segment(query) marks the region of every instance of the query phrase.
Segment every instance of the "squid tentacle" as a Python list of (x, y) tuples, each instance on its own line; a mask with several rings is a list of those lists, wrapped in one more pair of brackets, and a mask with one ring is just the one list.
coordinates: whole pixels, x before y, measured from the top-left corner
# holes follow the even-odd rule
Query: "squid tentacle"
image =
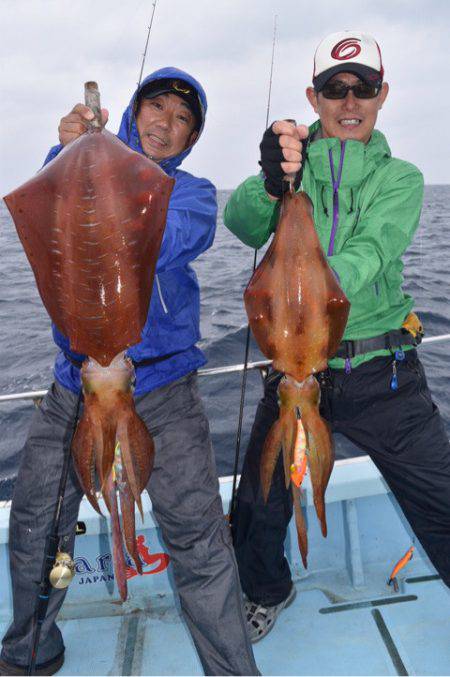
[(292, 483), (292, 492), (296, 527), (299, 547), (304, 567), (307, 568), (308, 542), (306, 524), (301, 506), (301, 489)]
[(72, 451), (75, 469), (82, 489), (93, 508), (101, 515), (103, 515), (96, 497), (94, 471), (95, 463), (93, 429), (88, 413), (85, 411), (78, 424), (72, 443)]
[(282, 441), (283, 457), (285, 481), (286, 489), (288, 489), (291, 482), (291, 466), (294, 461), (295, 446), (297, 431), (297, 418), (295, 409), (290, 409), (280, 418), (283, 428), (283, 436)]
[(123, 543), (117, 499), (116, 484), (112, 477), (111, 472), (106, 482), (105, 492), (108, 496), (108, 500), (110, 508), (112, 528), (113, 554), (115, 577), (119, 591), (122, 600), (126, 600), (127, 596), (126, 567), (126, 562), (123, 549)]
[(283, 429), (281, 421), (277, 420), (272, 426), (266, 438), (263, 449), (260, 466), (260, 477), (263, 499), (266, 504), (270, 490), (273, 475), (278, 458), (281, 450), (282, 444)]
[(127, 482), (126, 471), (124, 468), (123, 475), (124, 483), (119, 492), (122, 517), (124, 539), (127, 550), (134, 563), (139, 574), (142, 574), (142, 565), (137, 548), (135, 525), (135, 502)]
[(123, 464), (125, 470), (132, 496), (137, 505), (143, 521), (143, 512), (141, 494), (147, 484), (153, 468), (154, 460), (154, 443), (144, 424), (137, 414), (133, 405), (119, 417), (117, 428), (117, 439), (120, 445)]

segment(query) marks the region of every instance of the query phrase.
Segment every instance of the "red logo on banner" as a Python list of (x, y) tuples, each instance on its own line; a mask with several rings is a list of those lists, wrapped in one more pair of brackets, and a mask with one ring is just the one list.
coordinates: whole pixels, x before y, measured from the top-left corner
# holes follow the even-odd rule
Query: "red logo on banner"
[[(143, 571), (143, 575), (146, 575), (159, 573), (166, 569), (169, 563), (170, 558), (167, 554), (162, 552), (153, 554), (150, 554), (149, 548), (145, 544), (145, 538), (142, 534), (137, 537), (137, 547), (139, 555), (144, 567), (151, 566), (151, 570)], [(126, 568), (126, 578), (129, 579), (138, 575), (137, 571), (134, 567), (130, 566)]]
[(361, 52), (360, 39), (356, 38), (346, 38), (336, 44), (333, 48), (331, 52), (331, 58), (338, 60), (347, 60), (355, 57)]

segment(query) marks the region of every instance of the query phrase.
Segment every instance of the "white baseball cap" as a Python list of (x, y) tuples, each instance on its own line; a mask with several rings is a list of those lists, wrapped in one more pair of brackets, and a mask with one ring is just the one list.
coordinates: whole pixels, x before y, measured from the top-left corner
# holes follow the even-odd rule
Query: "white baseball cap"
[(356, 31), (341, 31), (329, 35), (322, 40), (316, 50), (314, 60), (313, 83), (315, 90), (320, 91), (327, 81), (336, 74), (340, 72), (349, 72), (354, 74), (366, 81), (372, 83), (382, 81), (384, 73), (381, 56), (380, 48), (372, 36)]

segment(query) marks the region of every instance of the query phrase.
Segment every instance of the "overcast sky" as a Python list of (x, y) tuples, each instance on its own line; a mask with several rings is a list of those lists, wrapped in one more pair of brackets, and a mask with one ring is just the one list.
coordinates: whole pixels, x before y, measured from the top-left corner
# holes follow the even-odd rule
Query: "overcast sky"
[[(340, 3), (329, 0), (158, 0), (144, 74), (166, 65), (177, 66), (193, 74), (204, 86), (210, 103), (205, 132), (184, 167), (195, 174), (208, 177), (220, 188), (233, 188), (248, 175), (257, 171), (258, 146), (265, 124), (272, 43), (274, 14), (278, 24), (270, 119), (294, 117), (300, 122), (311, 123), (315, 116), (306, 101), (304, 91), (311, 80), (313, 54), (319, 41), (328, 33), (350, 28), (371, 33), (381, 45), (386, 77), (392, 89), (376, 125), (386, 135), (394, 155), (415, 163), (424, 173), (426, 183), (450, 183), (450, 95), (449, 50), (450, 2), (446, 0), (346, 0)], [(49, 147), (57, 142), (58, 120), (81, 99), (85, 80), (98, 81), (104, 106), (110, 110), (109, 129), (116, 133), (122, 113), (137, 83), (152, 6), (151, 0), (0, 0), (0, 106), (1, 116), (0, 149), (1, 158), (0, 185), (1, 196), (30, 177), (42, 163)]]

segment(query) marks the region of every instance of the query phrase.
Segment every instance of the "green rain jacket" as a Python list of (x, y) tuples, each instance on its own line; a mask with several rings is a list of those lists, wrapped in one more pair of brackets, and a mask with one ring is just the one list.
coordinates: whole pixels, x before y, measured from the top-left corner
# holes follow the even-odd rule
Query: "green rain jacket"
[[(418, 226), (423, 196), (423, 176), (413, 164), (392, 157), (385, 136), (375, 129), (367, 145), (353, 140), (342, 142), (337, 138), (320, 138), (309, 143), (304, 170), (302, 187), (312, 200), (316, 229), (329, 264), (338, 276), (341, 286), (352, 305), (343, 339), (350, 340), (369, 338), (400, 328), (413, 306), (414, 300), (402, 290), (403, 274), (402, 255), (411, 242)], [(243, 243), (258, 249), (265, 244), (276, 228), (280, 202), (271, 201), (266, 194), (262, 175), (249, 177), (234, 191), (225, 208), (224, 223)], [(387, 349), (355, 356), (351, 362), (353, 367), (378, 355), (390, 355)], [(344, 359), (335, 358), (328, 363), (334, 368), (344, 368)], [(320, 121), (310, 127), (311, 139), (320, 131)]]

